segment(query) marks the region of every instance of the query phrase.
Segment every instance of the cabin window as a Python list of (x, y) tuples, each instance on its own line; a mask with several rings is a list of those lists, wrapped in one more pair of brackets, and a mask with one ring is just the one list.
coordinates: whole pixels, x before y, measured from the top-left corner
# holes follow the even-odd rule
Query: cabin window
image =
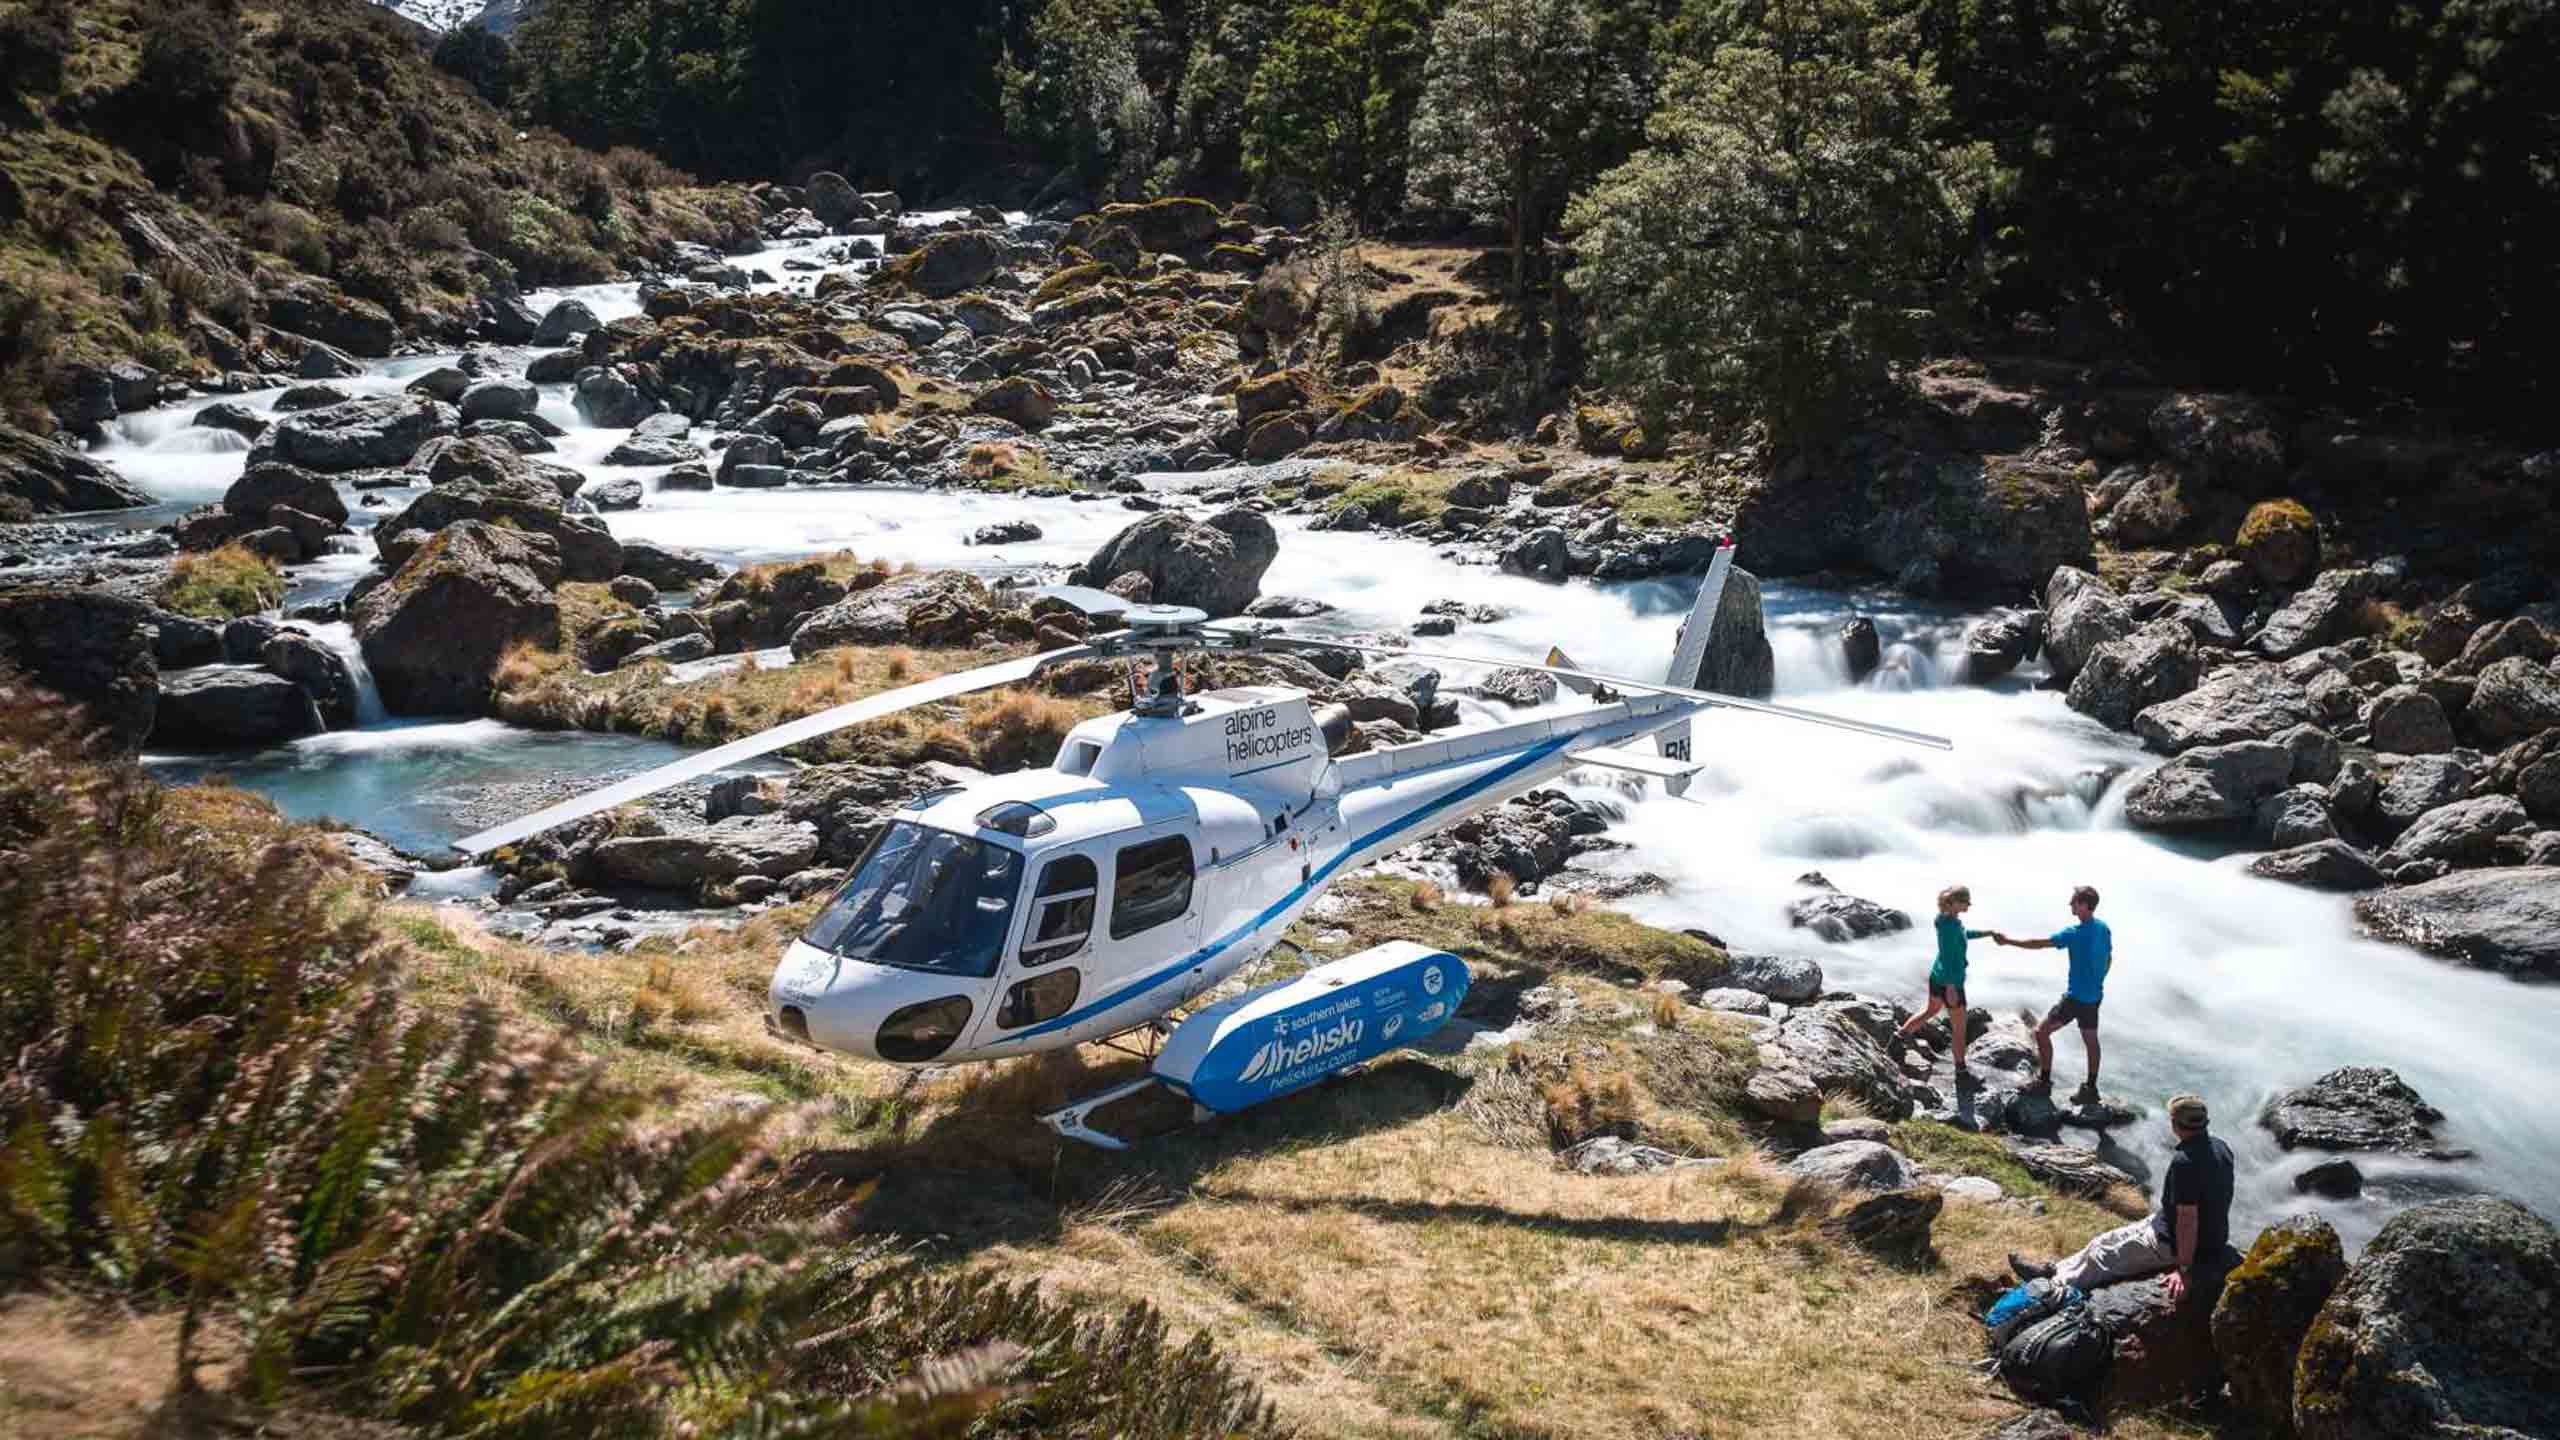
[(1190, 905), (1194, 874), (1193, 852), (1185, 837), (1171, 836), (1119, 850), (1115, 865), (1115, 886), (1110, 931), (1113, 940), (1125, 939), (1184, 916)]
[(1021, 963), (1026, 967), (1035, 967), (1070, 956), (1085, 944), (1092, 928), (1098, 889), (1097, 869), (1091, 857), (1071, 854), (1052, 861), (1045, 867), (1034, 900), (1033, 917), (1021, 948)]
[(997, 1012), (997, 1023), (1000, 1029), (1010, 1029), (1056, 1018), (1072, 1008), (1080, 992), (1080, 973), (1073, 967), (1063, 967), (1018, 982), (1008, 990)]
[(1069, 743), (1058, 756), (1054, 768), (1064, 774), (1080, 776), (1089, 774), (1102, 753), (1102, 747), (1093, 741), (1077, 740)]
[(995, 974), (1013, 918), (1024, 863), (1021, 854), (993, 844), (899, 820), (886, 827), (802, 938), (813, 947), (850, 960), (983, 978)]

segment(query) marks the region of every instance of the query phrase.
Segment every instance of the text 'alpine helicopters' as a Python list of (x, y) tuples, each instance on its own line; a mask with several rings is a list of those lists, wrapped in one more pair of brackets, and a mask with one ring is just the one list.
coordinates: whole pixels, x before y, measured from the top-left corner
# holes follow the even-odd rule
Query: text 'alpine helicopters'
[(911, 708), (1034, 678), (1047, 668), (1086, 657), (1143, 659), (1144, 686), (1129, 710), (1078, 724), (1049, 767), (988, 778), (916, 797), (886, 826), (803, 936), (779, 960), (769, 989), (768, 1027), (821, 1047), (906, 1066), (987, 1061), (1075, 1046), (1140, 1030), (1166, 1035), (1147, 1075), (1041, 1117), (1064, 1136), (1119, 1148), (1087, 1122), (1094, 1110), (1154, 1084), (1170, 1085), (1204, 1111), (1231, 1114), (1428, 1036), (1456, 1012), (1470, 975), (1454, 955), (1393, 941), (1210, 1005), (1169, 1026), (1165, 1017), (1265, 956), (1333, 879), (1584, 765), (1659, 779), (1677, 794), (1700, 767), (1690, 760), (1690, 721), (1715, 708), (1749, 711), (1944, 749), (1938, 737), (1671, 684), (1698, 675), (1733, 560), (1730, 541), (1714, 557), (1664, 683), (1582, 672), (1557, 651), (1538, 667), (1594, 701), (1589, 707), (1343, 756), (1350, 716), (1289, 688), (1249, 686), (1185, 694), (1177, 661), (1187, 652), (1353, 652), (1494, 666), (1512, 662), (1208, 624), (1202, 612), (1065, 588), (1046, 591), (1095, 612), (1124, 610), (1127, 627), (1066, 648), (907, 686), (821, 712), (636, 776), (456, 843), (472, 856), (805, 740)]

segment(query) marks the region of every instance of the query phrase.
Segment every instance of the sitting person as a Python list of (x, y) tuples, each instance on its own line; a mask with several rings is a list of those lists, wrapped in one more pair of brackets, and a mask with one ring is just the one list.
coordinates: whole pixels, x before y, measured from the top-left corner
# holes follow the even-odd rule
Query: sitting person
[(2011, 1254), (2008, 1263), (2021, 1280), (2047, 1277), (2085, 1292), (2115, 1281), (2172, 1270), (2168, 1284), (2173, 1299), (2182, 1299), (2198, 1258), (2220, 1257), (2226, 1247), (2235, 1179), (2234, 1159), (2228, 1145), (2209, 1134), (2207, 1102), (2193, 1094), (2180, 1094), (2167, 1103), (2175, 1149), (2164, 1176), (2158, 1207), (2150, 1217), (2096, 1236), (2077, 1253), (2054, 1264), (2038, 1264)]

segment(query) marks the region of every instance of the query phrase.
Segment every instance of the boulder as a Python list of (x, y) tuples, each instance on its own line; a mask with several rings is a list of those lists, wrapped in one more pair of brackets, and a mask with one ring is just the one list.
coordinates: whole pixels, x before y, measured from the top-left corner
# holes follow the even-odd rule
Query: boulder
[(625, 669), (649, 662), (680, 664), (706, 658), (713, 653), (714, 643), (709, 636), (702, 634), (682, 634), (635, 650), (617, 661), (616, 668)]
[(277, 422), (251, 452), (252, 466), (271, 460), (327, 474), (405, 466), (429, 440), (457, 433), (457, 414), (449, 407), (421, 396), (403, 395), (359, 399), (293, 414)]
[(2454, 676), (2476, 675), (2497, 662), (2516, 657), (2538, 661), (2549, 661), (2560, 648), (2550, 629), (2532, 616), (2521, 615), (2489, 624), (2470, 635), (2459, 654), (2444, 663), (2444, 672)]
[(1910, 1116), (1913, 1108), (1901, 1069), (1886, 1047), (1893, 1030), (1894, 1014), (1876, 1002), (1859, 1000), (1828, 1000), (1795, 1006), (1763, 1048), (1805, 1074), (1821, 1092), (1852, 1094), (1873, 1117), (1895, 1123)]
[(2451, 725), (2437, 699), (2411, 683), (2388, 687), (2366, 704), (2363, 716), (2372, 748), (2388, 754), (2431, 754), (2453, 749), (2455, 739)]
[(2351, 1160), (2340, 1157), (2313, 1164), (2293, 1176), (2293, 1187), (2297, 1193), (2316, 1194), (2327, 1198), (2352, 1199), (2361, 1193), (2364, 1187), (2364, 1174)]
[(2415, 823), (2426, 814), (2468, 795), (2480, 777), (2475, 767), (2461, 755), (2415, 756), (2401, 763), (2380, 788), (2370, 809), (2370, 818), (2393, 834)]
[(1005, 419), (1027, 430), (1035, 430), (1047, 426), (1056, 414), (1056, 401), (1047, 389), (1036, 381), (1024, 376), (1015, 376), (999, 382), (977, 395), (971, 403), (972, 412)]
[(2356, 917), (2375, 936), (2479, 967), (2560, 979), (2560, 866), (2545, 865), (2460, 872), (2434, 880), (2359, 897), (2355, 903)]
[(299, 631), (284, 628), (268, 639), (260, 649), (260, 662), (268, 672), (297, 684), (311, 698), (327, 728), (349, 728), (359, 721), (360, 694), (344, 656)]
[(492, 675), (501, 656), (518, 642), (556, 650), (561, 642), (559, 606), (551, 591), (563, 573), (558, 543), (551, 538), (465, 518), (440, 530), (415, 550), (391, 577), (367, 591), (351, 610), (352, 622), (387, 709), (402, 714), (475, 712), (485, 704)]
[(220, 662), (224, 657), (221, 628), (206, 621), (168, 611), (154, 609), (148, 622), (158, 631), (152, 647), (160, 670), (167, 671)]
[(2133, 1185), (2133, 1178), (2125, 1170), (2074, 1144), (2011, 1137), (2004, 1142), (2010, 1157), (2037, 1180), (2061, 1192), (2084, 1197), (2101, 1197), (2117, 1187)]
[(1871, 1141), (1854, 1140), (1820, 1146), (1804, 1152), (1787, 1164), (1792, 1176), (1843, 1190), (1861, 1190), (1879, 1192), (1900, 1190), (1911, 1184), (1910, 1168), (1902, 1156), (1885, 1145)]
[(2362, 605), (2382, 588), (2374, 572), (2364, 569), (2340, 569), (2323, 573), (2270, 616), (2253, 641), (2254, 648), (2275, 659), (2290, 658), (2346, 638), (2354, 632)]
[(2146, 707), (2134, 716), (2133, 728), (2151, 750), (2172, 755), (2200, 746), (2271, 739), (2297, 726), (2320, 720), (2303, 686), (2286, 677), (2279, 666), (2243, 663), (2218, 670), (2184, 695)]
[(1174, 512), (1161, 512), (1142, 519), (1106, 541), (1084, 565), (1084, 573), (1096, 581), (1110, 576), (1112, 584), (1133, 571), (1147, 577), (1154, 603), (1193, 606), (1215, 618), (1238, 615), (1258, 596), (1261, 577), (1276, 557), (1279, 541), (1268, 520), (1248, 509), (1232, 509), (1210, 517), (1205, 523)]
[(1499, 561), (1501, 568), (1508, 572), (1560, 582), (1568, 578), (1570, 573), (1569, 537), (1561, 527), (1541, 526), (1529, 530), (1504, 550)]
[(2211, 1314), (2211, 1336), (2234, 1404), (2276, 1435), (2290, 1434), (2296, 1362), (2305, 1335), (2348, 1269), (2337, 1231), (2315, 1213), (2292, 1216), (2264, 1230), (2225, 1281)]
[(1873, 621), (1866, 616), (1854, 616), (1841, 624), (1838, 630), (1840, 654), (1845, 672), (1853, 684), (1860, 681), (1875, 670), (1881, 661), (1881, 644), (1878, 631)]
[(37, 685), (85, 708), (88, 723), (97, 727), (108, 746), (127, 755), (139, 750), (155, 726), (159, 689), (152, 607), (104, 592), (29, 588), (0, 592), (0, 666), (15, 670)]
[(1831, 943), (1845, 943), (1910, 929), (1913, 921), (1908, 913), (1841, 892), (1817, 871), (1799, 877), (1799, 883), (1811, 887), (1815, 893), (1791, 901), (1786, 912), (1792, 926), (1807, 928)]
[(267, 745), (316, 733), (326, 727), (310, 695), (294, 682), (262, 670), (205, 667), (171, 674), (161, 678), (157, 715), (150, 741), (154, 746), (183, 749), (221, 749)]
[(2255, 818), (2255, 830), (2261, 842), (2274, 850), (2286, 850), (2336, 838), (2336, 827), (2329, 810), (2326, 787), (2314, 783), (2298, 782), (2272, 795), (2259, 805)]
[(2058, 680), (2070, 680), (2098, 647), (2131, 634), (2136, 623), (2119, 598), (2098, 577), (2084, 570), (2068, 566), (2055, 570), (2045, 585), (2046, 612), (2044, 650), (2049, 668)]
[(371, 301), (350, 296), (318, 282), (305, 282), (265, 296), (266, 318), (272, 327), (368, 358), (388, 358), (399, 335), (389, 311)]
[(412, 380), (405, 388), (410, 392), (449, 404), (457, 404), (472, 382), (472, 374), (455, 365), (442, 365), (434, 368)]
[(1731, 569), (1716, 611), (1698, 671), (1681, 682), (1691, 687), (1749, 698), (1765, 698), (1774, 692), (1775, 674), (1774, 651), (1766, 633), (1760, 583), (1751, 573), (1736, 567)]
[(662, 591), (685, 591), (699, 583), (718, 578), (721, 571), (716, 563), (698, 553), (641, 540), (623, 541), (623, 573), (644, 579)]
[(526, 420), (537, 412), (541, 394), (533, 383), (520, 379), (490, 378), (471, 383), (460, 396), (457, 402), (464, 422), (491, 420)]
[(2183, 1403), (2218, 1392), (2220, 1381), (2211, 1320), (2216, 1297), (2210, 1291), (2223, 1266), (2239, 1257), (2199, 1257), (2196, 1280), (2183, 1296), (2172, 1297), (2166, 1276), (2139, 1278), (2100, 1287), (2089, 1295), (2090, 1316), (2109, 1334), (2112, 1353), (2097, 1392), (2098, 1407), (2105, 1413), (2119, 1414)]
[(875, 212), (843, 175), (829, 171), (820, 171), (811, 175), (804, 189), (804, 197), (811, 213), (832, 231), (841, 231), (854, 221), (874, 219)]
[(934, 298), (949, 296), (984, 285), (1004, 261), (1004, 250), (998, 237), (980, 229), (935, 234), (917, 250), (882, 269), (881, 278), (906, 285)]
[(543, 316), (532, 338), (532, 344), (547, 348), (567, 345), (580, 336), (601, 328), (601, 322), (589, 306), (575, 298), (558, 301)]
[(2187, 472), (2217, 488), (2244, 488), (2281, 476), (2286, 469), (2291, 429), (2269, 406), (2250, 397), (2232, 394), (2180, 393), (2161, 401), (2149, 415), (2146, 428), (2154, 445)]
[(267, 463), (248, 466), (223, 496), (222, 507), (232, 515), (246, 519), (263, 519), (278, 507), (290, 508), (342, 526), (350, 514), (335, 483), (325, 476), (289, 465)]
[[(2086, 495), (2076, 475), (2065, 468), (2002, 457), (1986, 461), (1976, 457), (1924, 457), (1877, 478), (1853, 544), (1857, 559), (1920, 592), (1959, 598), (2002, 598), (2039, 586), (2059, 567), (2088, 567), (2095, 559)], [(1731, 523), (1748, 548), (1754, 528), (1739, 514)], [(1852, 502), (1851, 518), (1863, 510)], [(1747, 563), (1764, 563), (1746, 554)]]
[(2492, 743), (2505, 743), (2560, 726), (2560, 677), (2544, 664), (2520, 655), (2492, 662), (2482, 670), (2463, 719), (2468, 727)]
[(191, 423), (196, 427), (228, 431), (253, 442), (261, 437), (271, 423), (266, 416), (238, 402), (224, 401), (209, 405), (196, 412)]
[(2160, 619), (2121, 639), (2098, 645), (2072, 679), (2066, 700), (2070, 707), (2116, 729), (2129, 726), (2138, 712), (2190, 692), (2204, 676), (2204, 658), (2187, 628), (2173, 619)]
[(660, 411), (660, 405), (616, 370), (602, 366), (591, 366), (579, 371), (575, 379), (572, 398), (575, 409), (589, 424), (605, 429), (632, 428)]
[(2047, 615), (2043, 611), (2012, 608), (1996, 611), (1971, 625), (1965, 639), (1964, 679), (1974, 683), (1986, 683), (2006, 676), (2042, 649)]
[(2413, 1207), (2385, 1224), (2328, 1298), (2305, 1337), (2295, 1368), (2292, 1423), (2301, 1440), (2405, 1440), (2409, 1437), (2520, 1437), (2560, 1434), (2560, 1306), (2560, 1235), (2548, 1221), (2509, 1200), (2467, 1195)]
[(2389, 1068), (2349, 1065), (2332, 1071), (2305, 1086), (2278, 1094), (2263, 1109), (2259, 1121), (2285, 1149), (2310, 1148), (2331, 1151), (2389, 1150), (2417, 1154), (2433, 1154), (2441, 1152), (2431, 1130), (2444, 1116)]
[(110, 467), (78, 451), (0, 422), (0, 503), (12, 498), (25, 502), (34, 516), (136, 508), (155, 503), (150, 495), (130, 483)]
[(994, 599), (981, 580), (965, 572), (945, 571), (900, 575), (868, 590), (857, 591), (809, 615), (791, 632), (790, 645), (797, 659), (837, 646), (909, 644), (927, 646), (972, 645), (992, 630)]
[(2343, 839), (2329, 838), (2254, 857), (2247, 868), (2250, 874), (2310, 888), (2337, 891), (2360, 891), (2378, 888), (2384, 883), (2383, 875), (2370, 856)]
[(2125, 812), (2128, 823), (2140, 829), (2171, 830), (2221, 827), (2253, 819), (2260, 803), (2289, 782), (2293, 758), (2284, 747), (2262, 740), (2190, 749), (2137, 779), (2126, 791)]
[(2344, 764), (2342, 747), (2331, 733), (2317, 726), (2305, 724), (2290, 727), (2273, 737), (2274, 742), (2286, 748), (2294, 760), (2290, 778), (2297, 784), (2307, 782), (2327, 787), (2337, 778)]
[(1242, 458), (1249, 464), (1269, 464), (1285, 458), (1305, 448), (1315, 437), (1304, 416), (1293, 412), (1267, 416), (1252, 427), (1247, 437)]
[(1821, 965), (1811, 957), (1761, 954), (1731, 954), (1725, 984), (1781, 1003), (1798, 1004), (1812, 1000), (1823, 991), (1825, 979)]
[(2234, 549), (2262, 586), (2278, 589), (2294, 586), (2316, 570), (2320, 556), (2320, 530), (2310, 511), (2291, 498), (2260, 502), (2249, 511), (2235, 537)]
[(1474, 689), (1486, 698), (1516, 708), (1528, 708), (1552, 702), (1556, 698), (1560, 688), (1556, 677), (1543, 671), (1515, 667), (1495, 671), (1477, 683)]
[(1753, 1112), (1776, 1124), (1793, 1127), (1808, 1127), (1817, 1123), (1826, 1100), (1820, 1087), (1801, 1069), (1790, 1063), (1763, 1064), (1746, 1079), (1743, 1100)]
[(734, 816), (711, 824), (654, 835), (621, 836), (600, 841), (587, 856), (586, 864), (601, 884), (687, 892), (753, 875), (780, 880), (816, 862), (819, 850), (817, 826), (780, 816)]
[(2523, 804), (2508, 795), (2490, 795), (2456, 802), (2428, 812), (2401, 834), (2379, 861), (2386, 872), (2414, 861), (2439, 860), (2457, 868), (2489, 864), (2495, 859), (2500, 837), (2532, 828)]

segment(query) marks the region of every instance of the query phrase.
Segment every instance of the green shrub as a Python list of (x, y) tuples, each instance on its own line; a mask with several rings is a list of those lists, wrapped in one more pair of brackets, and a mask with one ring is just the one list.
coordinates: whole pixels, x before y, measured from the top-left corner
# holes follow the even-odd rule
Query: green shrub
[(281, 603), (284, 589), (281, 573), (271, 561), (235, 542), (209, 552), (180, 555), (173, 563), (161, 595), (165, 606), (178, 613), (211, 620), (225, 620), (258, 613)]

